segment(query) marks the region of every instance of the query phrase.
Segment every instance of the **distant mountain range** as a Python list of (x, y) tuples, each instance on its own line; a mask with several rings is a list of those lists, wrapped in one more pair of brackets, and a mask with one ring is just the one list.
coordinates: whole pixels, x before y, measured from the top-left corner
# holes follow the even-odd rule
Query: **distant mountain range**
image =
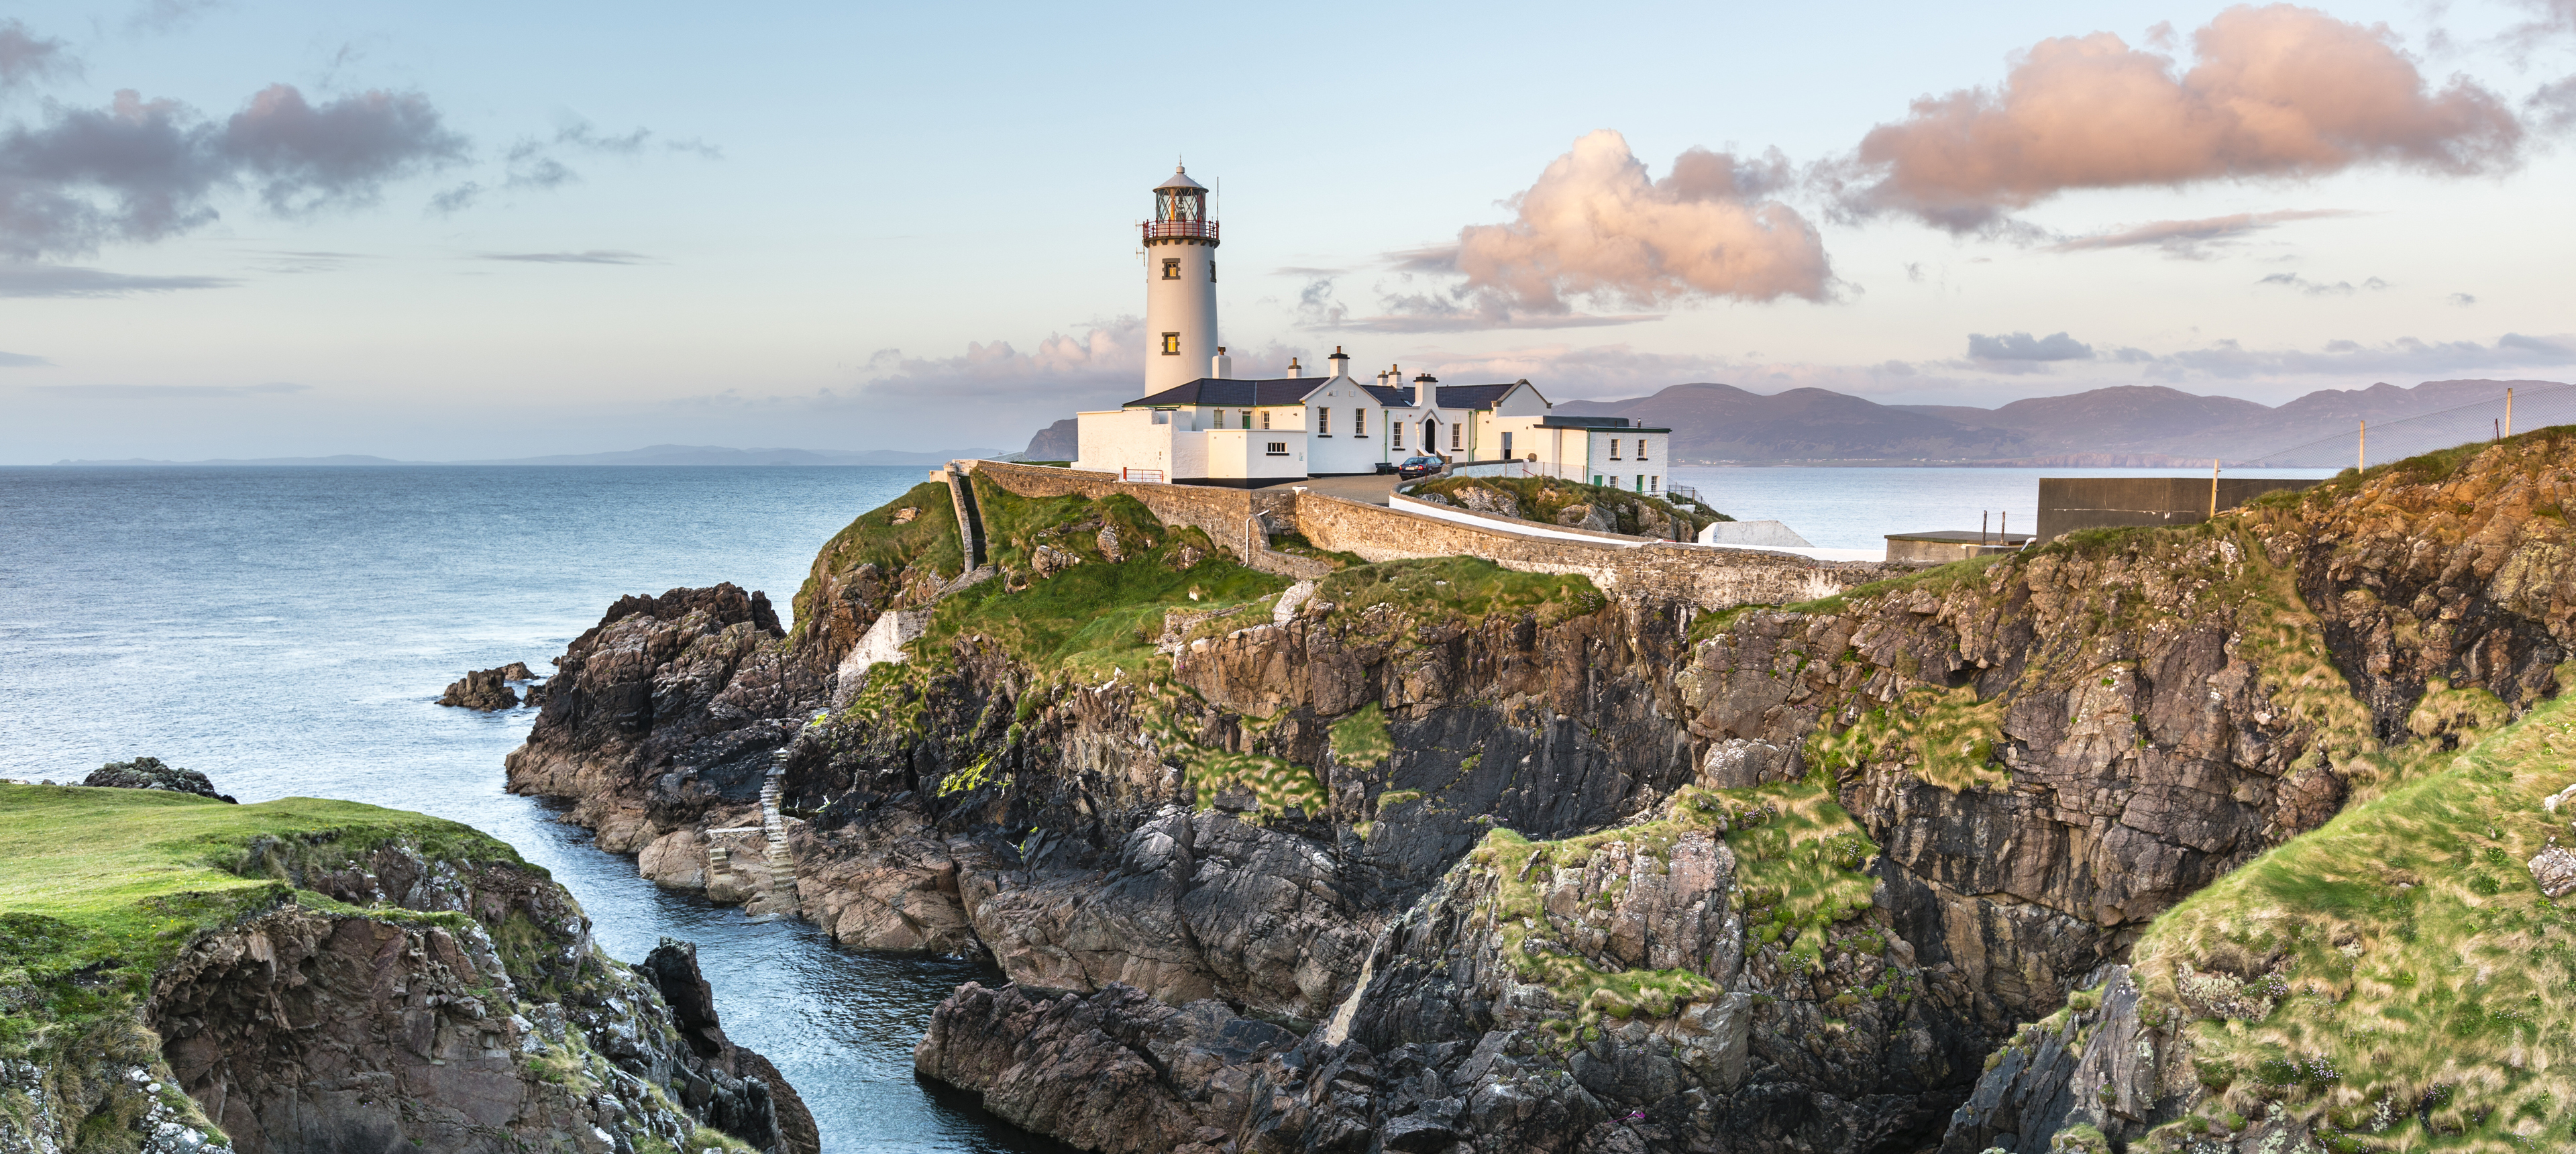
[[(2451, 380), (2403, 388), (2380, 382), (2362, 390), (2318, 390), (2275, 408), (2231, 397), (2195, 395), (2160, 386), (2120, 386), (2061, 396), (2025, 399), (1992, 409), (1963, 406), (1887, 405), (1824, 389), (1802, 388), (1766, 395), (1714, 382), (1676, 385), (1644, 398), (1560, 403), (1554, 411), (1569, 415), (1625, 416), (1672, 430), (1672, 459), (1697, 463), (1904, 462), (2075, 467), (2197, 465), (2219, 457), (2233, 464), (2269, 460), (2283, 464), (2349, 460), (2340, 447), (2283, 460), (2281, 451), (2320, 438), (2349, 435), (2359, 422), (2386, 423), (2500, 398), (2508, 386), (2528, 392), (2561, 387), (2556, 381)], [(2485, 435), (2486, 419), (2480, 417), (2444, 440), (2444, 445)], [(2520, 424), (2525, 430), (2543, 423), (2536, 408)]]
[(150, 459), (92, 460), (60, 460), (56, 466), (405, 466), (434, 465), (471, 466), (784, 466), (933, 465), (956, 459), (995, 458), (1000, 452), (989, 449), (963, 449), (934, 452), (813, 450), (785, 448), (740, 449), (712, 446), (655, 445), (633, 450), (505, 459), (449, 461), (405, 461), (365, 455), (178, 461)]

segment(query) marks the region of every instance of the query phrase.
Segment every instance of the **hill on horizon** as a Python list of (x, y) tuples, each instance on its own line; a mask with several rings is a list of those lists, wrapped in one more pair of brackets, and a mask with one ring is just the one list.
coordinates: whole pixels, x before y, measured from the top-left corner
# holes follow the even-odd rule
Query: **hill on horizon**
[(1991, 409), (1970, 406), (1889, 405), (1814, 387), (1766, 395), (1719, 383), (1683, 383), (1640, 398), (1560, 402), (1555, 411), (1571, 415), (1626, 416), (1673, 430), (1672, 459), (1697, 463), (1775, 463), (1793, 461), (1935, 461), (1997, 465), (2146, 466), (2255, 461), (2307, 442), (2345, 435), (2363, 421), (2378, 425), (2501, 398), (2507, 386), (2526, 391), (2564, 388), (2561, 382), (2529, 380), (2444, 380), (2405, 388), (2382, 382), (2354, 390), (2316, 390), (2277, 407), (2226, 396), (2193, 394), (2164, 386), (2114, 386), (2059, 396), (2028, 398)]

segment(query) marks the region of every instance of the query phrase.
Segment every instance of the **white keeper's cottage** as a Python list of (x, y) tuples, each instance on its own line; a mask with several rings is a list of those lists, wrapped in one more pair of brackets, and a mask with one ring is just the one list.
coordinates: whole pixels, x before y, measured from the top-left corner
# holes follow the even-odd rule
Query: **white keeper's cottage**
[(1663, 488), (1670, 430), (1638, 426), (1624, 417), (1555, 417), (1550, 404), (1527, 379), (1497, 384), (1443, 385), (1426, 373), (1407, 380), (1392, 366), (1367, 384), (1351, 375), (1348, 356), (1338, 347), (1314, 377), (1293, 358), (1281, 378), (1237, 378), (1218, 339), (1215, 252), (1220, 239), (1206, 188), (1178, 170), (1154, 190), (1154, 217), (1142, 225), (1147, 300), (1145, 394), (1118, 409), (1078, 413), (1078, 469), (1118, 473), (1131, 479), (1254, 488), (1324, 476), (1375, 473), (1413, 456), (1434, 455), (1453, 463), (1520, 461), (1526, 471), (1653, 493)]

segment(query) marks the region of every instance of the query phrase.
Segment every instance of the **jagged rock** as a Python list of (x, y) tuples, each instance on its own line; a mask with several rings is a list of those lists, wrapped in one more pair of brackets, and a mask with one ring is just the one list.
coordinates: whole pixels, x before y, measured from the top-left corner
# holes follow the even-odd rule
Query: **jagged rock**
[[(652, 1142), (679, 1149), (702, 1126), (715, 1126), (776, 1154), (819, 1154), (810, 1117), (767, 1060), (724, 1041), (692, 956), (657, 953), (651, 964), (663, 988), (593, 951), (586, 920), (560, 885), (512, 860), (429, 859), (405, 842), (387, 842), (337, 865), (315, 860), (313, 841), (264, 838), (253, 844), (245, 872), (270, 872), (351, 905), (465, 916), (445, 922), (311, 908), (292, 900), (199, 934), (155, 973), (139, 1021), (160, 1052), (124, 1074), (147, 1101), (167, 1086), (187, 1094), (242, 1152), (395, 1148), (489, 1152), (522, 1147), (608, 1151)], [(77, 1131), (88, 1145), (97, 1119), (131, 1109), (89, 1100), (100, 1084), (67, 1069), (40, 1075), (48, 1088), (79, 1087), (77, 1095), (41, 1094), (27, 1123), (39, 1139)], [(147, 1150), (178, 1152), (202, 1147), (156, 1106), (139, 1124)], [(492, 934), (500, 927), (515, 935), (507, 961)], [(42, 1139), (9, 1149), (54, 1149)], [(553, 1001), (555, 988), (580, 993)]]
[(2535, 882), (2549, 898), (2556, 899), (2576, 891), (2576, 853), (2564, 847), (2550, 846), (2528, 861), (2528, 869)]
[(1108, 561), (1115, 563), (1125, 560), (1120, 538), (1114, 524), (1101, 529), (1094, 539), (1097, 547)]
[(982, 1093), (985, 1108), (1016, 1125), (1106, 1154), (1160, 1154), (1192, 1141), (1221, 1140), (1256, 1101), (1251, 1067), (1296, 1045), (1296, 1035), (1275, 1025), (1238, 1017), (1221, 1003), (1205, 999), (1177, 1007), (1125, 986), (1112, 985), (1088, 997), (1011, 985), (993, 991), (970, 981), (936, 1009), (915, 1057), (918, 1073)]
[[(2491, 694), (2444, 716), (2509, 715), (2552, 691), (2576, 629), (2564, 507), (2576, 480), (2558, 443), (2530, 440), (2427, 473), (2375, 472), (2354, 490), (2256, 506), (2206, 529), (2092, 537), (1794, 612), (1676, 602), (1650, 588), (1623, 588), (1590, 613), (1455, 620), (1413, 606), (1310, 604), (1292, 618), (1185, 642), (1165, 616), (1170, 690), (1150, 693), (1133, 667), (1104, 681), (1025, 663), (988, 638), (955, 637), (886, 714), (800, 724), (829, 699), (795, 671), (844, 655), (873, 615), (928, 579), (913, 570), (816, 564), (828, 594), (793, 647), (762, 641), (721, 662), (712, 620), (622, 676), (657, 707), (617, 745), (593, 707), (549, 710), (512, 771), (522, 789), (568, 795), (612, 847), (740, 818), (721, 767), (789, 742), (788, 803), (812, 822), (795, 837), (801, 900), (842, 935), (924, 949), (990, 949), (1014, 980), (1088, 994), (1121, 982), (1170, 1002), (1214, 997), (1310, 1030), (1298, 1050), (1258, 1062), (1293, 1101), (1217, 1137), (1171, 1129), (1181, 1144), (1333, 1149), (1402, 1122), (1409, 1143), (1448, 1134), (1525, 1135), (1530, 1148), (1610, 1150), (1681, 1133), (1726, 1133), (1737, 1150), (1840, 1149), (1922, 1138), (1968, 1094), (1988, 1051), (2062, 1003), (2173, 902), (2338, 811), (2355, 758), (2383, 741), (2458, 739), (2452, 724), (2409, 726), (2436, 678), (2446, 694)], [(1720, 1039), (1735, 1028), (1722, 1007), (1616, 1027), (1582, 1056), (1508, 1048), (1529, 1027), (1488, 1025), (1551, 1010), (1494, 981), (1448, 873), (1493, 824), (1541, 839), (1615, 828), (1692, 783), (1729, 789), (1821, 776), (1877, 846), (1869, 933), (1887, 947), (1851, 970), (1922, 983), (1901, 1007), (1836, 1007), (1822, 977), (1760, 971), (1727, 986), (1774, 999), (1751, 1010), (1740, 1082), (1724, 1075), (1731, 1045), (1675, 1041), (1689, 1019)], [(1293, 803), (1210, 767), (1237, 761), (1312, 773)], [(1332, 735), (1370, 705), (1382, 711), (1388, 753), (1351, 757)], [(1589, 957), (1629, 965), (1608, 926)], [(551, 778), (529, 771), (584, 759), (592, 768)], [(1606, 498), (1574, 521), (1610, 528)]]
[(1595, 504), (1576, 504), (1563, 507), (1555, 516), (1555, 522), (1562, 526), (1600, 532), (1617, 532), (1617, 526), (1615, 518), (1610, 511)]
[(1081, 563), (1082, 559), (1079, 555), (1050, 545), (1040, 544), (1032, 551), (1031, 565), (1041, 579)]
[(81, 784), (85, 786), (168, 791), (192, 794), (237, 804), (236, 799), (216, 791), (208, 777), (200, 772), (168, 765), (156, 757), (144, 756), (128, 761), (107, 763), (91, 773)]
[(908, 524), (918, 517), (920, 510), (916, 507), (907, 506), (895, 510), (890, 519), (893, 524), (899, 525)]
[(1459, 505), (1469, 510), (1516, 518), (1520, 516), (1521, 509), (1518, 499), (1514, 495), (1479, 486), (1470, 486), (1459, 489), (1455, 495)]
[[(519, 704), (519, 697), (506, 682), (506, 669), (495, 669), (469, 672), (463, 679), (449, 685), (438, 704), (444, 706), (469, 708), (488, 712), (516, 708)], [(522, 674), (526, 673), (525, 665), (516, 666)]]

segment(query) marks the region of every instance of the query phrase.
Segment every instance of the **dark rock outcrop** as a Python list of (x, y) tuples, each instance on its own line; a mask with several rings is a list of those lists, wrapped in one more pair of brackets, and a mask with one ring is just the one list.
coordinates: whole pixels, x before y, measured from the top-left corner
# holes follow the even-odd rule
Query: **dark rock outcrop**
[[(702, 868), (707, 827), (744, 821), (771, 751), (786, 750), (783, 799), (803, 910), (854, 945), (991, 953), (1028, 992), (974, 991), (919, 1055), (923, 1070), (996, 1094), (1058, 1134), (1107, 1134), (1106, 1109), (1158, 1136), (1249, 1149), (1629, 1149), (1715, 1143), (1737, 1150), (1920, 1148), (1977, 1081), (1981, 1059), (2124, 954), (2148, 921), (2197, 888), (2334, 815), (2392, 745), (2445, 743), (2466, 717), (2528, 709), (2576, 642), (2576, 586), (2563, 511), (2576, 489), (2563, 438), (2532, 436), (2436, 466), (2396, 468), (2250, 508), (2208, 527), (2089, 535), (2019, 556), (1946, 568), (1798, 610), (1706, 607), (1638, 593), (1580, 612), (1452, 617), (1419, 603), (1335, 604), (1324, 594), (1278, 619), (1166, 644), (1169, 666), (1075, 679), (980, 636), (960, 636), (831, 703), (840, 659), (879, 612), (927, 605), (934, 576), (873, 561), (817, 562), (814, 621), (783, 641), (714, 610), (600, 626), (566, 657), (602, 670), (580, 700), (562, 694), (512, 767), (514, 788), (573, 796), (606, 845), (657, 846), (674, 871)], [(1705, 954), (1669, 963), (1611, 948), (1633, 899), (1559, 880), (1611, 921), (1565, 920), (1552, 939), (1605, 972), (1670, 971), (1688, 997), (1637, 1004), (1614, 1025), (1531, 980), (1493, 911), (1493, 880), (1462, 860), (1496, 828), (1561, 840), (1652, 817), (1684, 788), (1755, 791), (1817, 781), (1872, 844), (1870, 901), (1802, 931), (1799, 965), (1772, 957), (1786, 937), (1729, 960), (1755, 896), (1713, 877), (1693, 890)], [(1302, 1035), (1297, 1047), (1227, 1060), (1254, 1086), (1245, 1115), (1226, 1121), (1161, 1071), (1114, 1099), (1021, 1085), (1116, 1058), (1085, 1038), (1143, 1037), (1210, 999)], [(1366, 716), (1382, 716), (1382, 746), (1345, 739)]]
[(84, 786), (168, 791), (192, 794), (238, 804), (235, 798), (217, 792), (208, 777), (200, 772), (168, 765), (156, 757), (144, 756), (128, 761), (106, 763), (80, 783)]
[(471, 671), (463, 678), (447, 687), (438, 704), (442, 706), (468, 708), (487, 712), (518, 708), (519, 697), (504, 677), (505, 669)]
[[(772, 1154), (820, 1154), (813, 1124), (795, 1093), (762, 1057), (725, 1040), (691, 949), (666, 943), (639, 973), (595, 949), (587, 919), (562, 887), (488, 838), (413, 815), (390, 815), (405, 827), (392, 833), (361, 818), (347, 825), (256, 837), (221, 856), (225, 869), (269, 884), (187, 895), (173, 909), (211, 918), (162, 954), (138, 960), (149, 982), (70, 980), (73, 998), (36, 1007), (42, 1023), (0, 1067), (0, 1146), (10, 1154), (101, 1149), (187, 1154), (429, 1150), (466, 1152), (692, 1150), (725, 1144), (718, 1132)], [(13, 915), (19, 931), (68, 934), (69, 925)]]

